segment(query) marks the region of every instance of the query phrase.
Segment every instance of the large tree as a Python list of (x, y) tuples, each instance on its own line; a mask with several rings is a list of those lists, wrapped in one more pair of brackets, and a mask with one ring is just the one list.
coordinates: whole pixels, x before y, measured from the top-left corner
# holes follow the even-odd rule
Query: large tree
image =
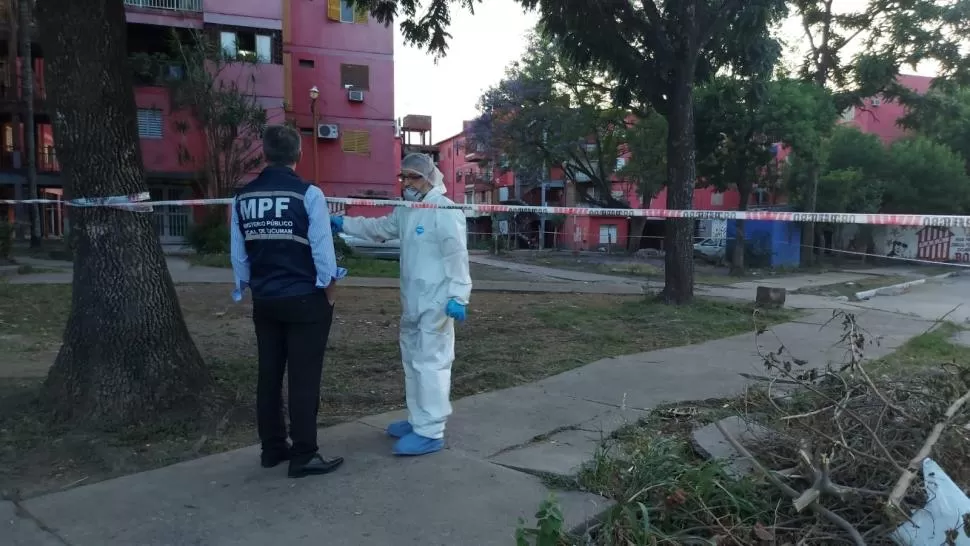
[[(672, 209), (690, 209), (696, 178), (693, 107), (695, 83), (709, 79), (717, 70), (726, 69), (738, 74), (770, 71), (776, 59), (777, 48), (769, 35), (769, 26), (787, 11), (784, 0), (549, 0), (518, 0), (524, 8), (538, 10), (544, 37), (552, 41), (577, 65), (595, 67), (604, 71), (617, 85), (614, 99), (623, 106), (638, 104), (649, 105), (667, 120), (667, 208)], [(460, 9), (473, 9), (476, 0), (431, 0), (420, 14), (421, 2), (417, 0), (347, 0), (372, 12), (378, 20), (388, 24), (397, 17), (402, 17), (401, 29), (407, 42), (425, 46), (440, 56), (446, 52), (452, 4), (456, 3)], [(667, 220), (665, 239), (665, 302), (686, 303), (693, 299), (693, 220)]]
[(965, 214), (970, 207), (970, 176), (966, 173), (965, 159), (945, 145), (921, 136), (898, 141), (892, 145), (889, 151), (888, 171), (885, 176), (887, 181), (881, 209), (886, 212), (920, 214)]
[[(60, 351), (45, 383), (47, 396), (58, 418), (102, 425), (125, 424), (157, 419), (171, 410), (192, 412), (200, 408), (200, 393), (209, 385), (210, 375), (189, 334), (150, 214), (103, 207), (70, 209), (75, 256), (72, 303)], [(57, 152), (68, 199), (129, 195), (147, 191), (141, 158), (130, 67), (126, 47), (126, 19), (122, 0), (83, 2), (68, 0), (38, 0), (36, 13), (46, 60), (46, 81)]]
[[(792, 154), (785, 176), (790, 193), (790, 202), (800, 210), (805, 210), (809, 197), (806, 192), (815, 191), (816, 203), (822, 211), (837, 213), (875, 213), (880, 211), (887, 182), (887, 174), (891, 171), (888, 151), (877, 136), (865, 133), (852, 126), (838, 125), (822, 142), (820, 152), (816, 155), (804, 156), (796, 152)], [(869, 252), (874, 248), (873, 226), (860, 225), (858, 251)], [(836, 223), (833, 227), (838, 240), (845, 225)], [(811, 177), (817, 172), (818, 178), (817, 188), (811, 182)]]
[[(967, 38), (968, 1), (941, 2), (934, 0), (868, 0), (849, 3), (832, 0), (791, 0), (805, 32), (805, 48), (800, 70), (801, 77), (819, 86), (836, 89), (840, 107), (861, 106), (863, 98), (885, 93), (888, 98), (904, 92), (897, 84), (896, 78), (903, 66), (915, 67), (923, 60), (935, 60), (942, 74), (965, 73), (969, 59), (961, 55), (960, 41)], [(805, 210), (818, 211), (817, 194), (821, 166), (816, 161), (808, 173)], [(814, 260), (813, 248), (815, 235), (815, 224), (806, 223), (803, 233), (803, 263), (808, 264)]]
[[(701, 183), (713, 186), (720, 192), (735, 188), (740, 195), (739, 210), (746, 210), (755, 187), (776, 191), (780, 185), (781, 175), (776, 158), (779, 144), (786, 146), (799, 156), (813, 158), (817, 155), (823, 138), (830, 130), (836, 118), (836, 110), (830, 95), (816, 86), (789, 79), (769, 80), (763, 78), (745, 79), (727, 75), (716, 79), (698, 90), (695, 106), (699, 160), (698, 167)], [(744, 222), (738, 219), (732, 260), (732, 271), (739, 274), (744, 272)]]
[[(150, 83), (167, 85), (171, 92), (172, 109), (189, 113), (191, 121), (180, 120), (174, 123), (175, 132), (184, 135), (189, 132), (202, 131), (204, 147), (197, 153), (184, 143), (178, 145), (176, 153), (181, 164), (199, 169), (197, 189), (205, 198), (223, 198), (231, 196), (238, 183), (262, 163), (260, 143), (263, 129), (267, 122), (267, 114), (256, 93), (255, 76), (261, 63), (270, 61), (226, 49), (201, 31), (180, 32), (174, 28), (170, 38), (170, 52), (162, 54), (139, 53), (131, 56), (136, 77)], [(225, 207), (214, 207), (210, 211), (216, 224), (225, 224)], [(181, 69), (172, 77), (168, 69), (174, 65)], [(249, 66), (247, 70), (237, 70), (240, 64)]]
[(934, 88), (924, 95), (911, 97), (906, 102), (908, 109), (907, 115), (900, 121), (902, 125), (922, 135), (948, 146), (961, 155), (966, 163), (966, 170), (970, 175), (970, 87), (953, 85), (953, 82), (941, 81)]
[[(533, 35), (522, 59), (512, 64), (503, 79), (484, 93), (479, 104), (481, 113), (473, 126), (473, 136), (477, 144), (504, 158), (504, 162), (527, 186), (542, 181), (552, 167), (561, 167), (566, 181), (575, 185), (579, 199), (590, 206), (610, 208), (630, 208), (633, 204), (628, 197), (632, 190), (648, 201), (662, 188), (664, 180), (663, 161), (645, 165), (643, 158), (654, 160), (663, 153), (664, 127), (655, 114), (641, 120), (632, 115), (629, 109), (618, 107), (611, 100), (612, 82), (595, 70), (575, 66), (537, 35)], [(631, 161), (617, 161), (622, 156), (629, 156)]]

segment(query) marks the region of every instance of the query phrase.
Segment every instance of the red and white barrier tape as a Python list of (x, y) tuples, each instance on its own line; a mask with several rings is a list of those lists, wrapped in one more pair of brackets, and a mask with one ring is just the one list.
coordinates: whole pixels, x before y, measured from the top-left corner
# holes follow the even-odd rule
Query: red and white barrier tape
[[(907, 214), (880, 214), (816, 213), (771, 211), (729, 211), (650, 209), (617, 209), (574, 207), (551, 207), (486, 204), (463, 204), (441, 205), (427, 203), (389, 200), (327, 197), (328, 203), (358, 206), (454, 209), (490, 213), (525, 213), (576, 216), (617, 217), (642, 217), (666, 219), (747, 220), (907, 226), (970, 227), (970, 216)], [(47, 199), (25, 200), (0, 200), (0, 204), (58, 204), (75, 207), (109, 207), (149, 213), (154, 206), (191, 206), (232, 205), (232, 198), (149, 201), (149, 194), (143, 193), (138, 195), (101, 198), (89, 198), (64, 201)]]

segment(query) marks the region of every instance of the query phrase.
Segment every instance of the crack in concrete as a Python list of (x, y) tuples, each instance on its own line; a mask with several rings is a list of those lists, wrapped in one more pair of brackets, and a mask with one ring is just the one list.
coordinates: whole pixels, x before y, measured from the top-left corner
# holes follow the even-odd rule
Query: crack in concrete
[(59, 535), (56, 531), (30, 512), (22, 503), (22, 499), (17, 491), (13, 492), (3, 491), (0, 499), (7, 501), (13, 504), (14, 510), (14, 514), (19, 518), (27, 520), (31, 522), (38, 527), (38, 529), (54, 538), (64, 546), (72, 546), (72, 544), (63, 537)]
[(558, 427), (548, 432), (539, 434), (524, 442), (503, 448), (496, 452), (485, 457), (486, 460), (494, 458), (511, 451), (528, 447), (547, 440), (554, 435), (563, 432), (577, 430), (581, 423), (579, 424), (567, 425)]

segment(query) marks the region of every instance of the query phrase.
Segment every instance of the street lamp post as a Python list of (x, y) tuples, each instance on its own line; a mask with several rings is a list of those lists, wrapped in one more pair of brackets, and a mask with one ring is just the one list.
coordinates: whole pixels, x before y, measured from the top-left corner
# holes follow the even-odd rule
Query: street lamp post
[(319, 95), (319, 89), (314, 85), (309, 91), (311, 115), (312, 119), (312, 130), (313, 132), (311, 141), (312, 145), (313, 173), (313, 181), (314, 185), (319, 185), (319, 169), (318, 146), (318, 119), (316, 106)]

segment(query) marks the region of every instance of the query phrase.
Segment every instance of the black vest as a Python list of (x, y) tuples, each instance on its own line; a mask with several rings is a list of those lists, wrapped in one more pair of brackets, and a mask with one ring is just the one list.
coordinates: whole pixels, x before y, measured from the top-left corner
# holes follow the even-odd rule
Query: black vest
[(290, 168), (279, 166), (268, 166), (257, 178), (237, 191), (235, 207), (250, 263), (250, 287), (254, 299), (267, 299), (308, 295), (316, 290), (316, 269), (308, 240), (309, 214), (304, 202), (306, 193), (310, 185), (304, 181)]

